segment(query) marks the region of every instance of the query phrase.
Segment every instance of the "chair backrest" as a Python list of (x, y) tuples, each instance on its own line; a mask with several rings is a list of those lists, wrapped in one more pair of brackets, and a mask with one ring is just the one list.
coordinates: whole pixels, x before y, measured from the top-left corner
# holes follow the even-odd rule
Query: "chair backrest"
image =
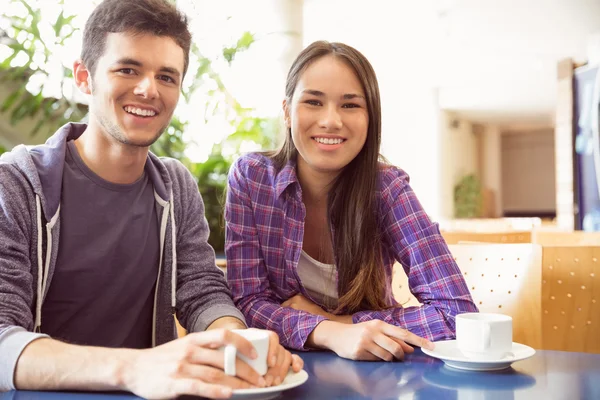
[(441, 231), (442, 234), (447, 244), (458, 244), (461, 242), (475, 242), (498, 243), (508, 244), (515, 243), (532, 243), (532, 231), (517, 231), (495, 232), (453, 232)]
[(532, 242), (546, 246), (600, 246), (600, 232), (595, 232), (573, 231), (569, 232), (559, 231), (555, 231), (533, 230)]
[(447, 231), (455, 231), (478, 232), (482, 233), (487, 232), (520, 231), (527, 231), (542, 226), (542, 222), (540, 218), (535, 217), (533, 218), (481, 218), (440, 220), (439, 222), (440, 230)]
[[(513, 317), (513, 341), (539, 349), (542, 345), (541, 316), (541, 275), (542, 255), (541, 246), (533, 244), (460, 244), (449, 246), (452, 253), (464, 277), (475, 303), (481, 312), (501, 313)], [(400, 265), (396, 264), (394, 271), (394, 294), (397, 301), (405, 306), (418, 305), (418, 301), (409, 291), (407, 278)]]
[(542, 291), (542, 307), (543, 349), (584, 352), (600, 353), (600, 246), (574, 246), (570, 247), (544, 247), (543, 254)]

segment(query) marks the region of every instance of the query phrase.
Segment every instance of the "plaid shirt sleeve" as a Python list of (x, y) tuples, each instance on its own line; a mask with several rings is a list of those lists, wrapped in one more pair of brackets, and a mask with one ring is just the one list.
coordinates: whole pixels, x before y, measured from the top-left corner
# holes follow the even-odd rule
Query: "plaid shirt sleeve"
[[(244, 174), (261, 173), (257, 170), (248, 173), (241, 159), (232, 166), (229, 176), (225, 214), (226, 224), (226, 237), (227, 277), (236, 306), (240, 309), (251, 327), (271, 330), (277, 333), (283, 346), (298, 350), (307, 350), (304, 346), (310, 334), (318, 324), (327, 318), (281, 306), (283, 301), (271, 287), (269, 273), (283, 274), (283, 268), (272, 267), (268, 270), (260, 244), (256, 219), (269, 219), (269, 215), (274, 211), (272, 206), (253, 203), (250, 188), (262, 199), (269, 196), (260, 192), (260, 184), (256, 176), (249, 177)], [(273, 250), (284, 252), (281, 248)]]
[(408, 277), (411, 292), (423, 305), (419, 307), (403, 308), (399, 306), (381, 311), (364, 311), (353, 314), (353, 323), (377, 319), (406, 329), (419, 336), (432, 340), (454, 339), (455, 335), (455, 316), (461, 313), (478, 311), (462, 275), (441, 234), (437, 224), (431, 222), (410, 186), (408, 176), (402, 170), (391, 167), (385, 172), (381, 192), (381, 200), (382, 230), (384, 241), (395, 257), (403, 266)]

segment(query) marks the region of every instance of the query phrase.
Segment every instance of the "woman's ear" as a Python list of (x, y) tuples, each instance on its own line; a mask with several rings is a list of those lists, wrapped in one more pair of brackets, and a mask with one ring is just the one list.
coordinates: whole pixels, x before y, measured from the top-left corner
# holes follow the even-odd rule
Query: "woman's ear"
[(73, 74), (76, 85), (79, 89), (79, 90), (85, 94), (92, 94), (91, 81), (91, 74), (87, 68), (81, 60), (75, 60), (73, 68)]
[(282, 103), (282, 107), (284, 112), (284, 120), (286, 128), (291, 128), (291, 119), (290, 106), (288, 103), (287, 99), (284, 99)]

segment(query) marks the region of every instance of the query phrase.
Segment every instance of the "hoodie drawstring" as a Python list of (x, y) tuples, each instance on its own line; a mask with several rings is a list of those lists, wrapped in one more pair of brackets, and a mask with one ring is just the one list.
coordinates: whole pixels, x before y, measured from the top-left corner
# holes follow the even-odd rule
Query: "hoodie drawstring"
[(38, 268), (37, 287), (36, 312), (34, 331), (39, 333), (41, 330), (41, 314), (43, 299), (46, 289), (51, 260), (53, 239), (52, 238), (52, 230), (58, 219), (60, 212), (60, 203), (55, 214), (46, 226), (47, 244), (45, 265), (42, 265), (43, 256), (42, 255), (42, 219), (41, 200), (39, 195), (36, 195), (36, 213), (38, 240), (37, 247)]
[(172, 296), (171, 300), (171, 304), (173, 311), (175, 311), (176, 305), (176, 299), (177, 277), (177, 264), (176, 241), (176, 228), (174, 212), (174, 204), (173, 193), (171, 190), (171, 205), (170, 209), (171, 219), (171, 226), (172, 242), (171, 240), (172, 248), (172, 264), (171, 287)]
[(157, 311), (158, 291), (160, 284), (160, 278), (162, 271), (163, 256), (165, 248), (165, 243), (168, 221), (170, 215), (170, 210), (172, 207), (171, 203), (160, 198), (160, 197), (155, 191), (155, 200), (163, 207), (162, 220), (161, 218), (160, 231), (159, 260), (158, 273), (155, 290), (154, 301), (154, 308), (152, 326), (152, 347), (156, 346), (156, 317)]
[(41, 327), (41, 318), (42, 296), (42, 278), (43, 274), (42, 255), (42, 232), (41, 209), (41, 201), (39, 195), (36, 195), (36, 209), (37, 231), (38, 236), (37, 241), (37, 253), (38, 263), (37, 288), (36, 311), (36, 315), (34, 329), (35, 332), (38, 332)]

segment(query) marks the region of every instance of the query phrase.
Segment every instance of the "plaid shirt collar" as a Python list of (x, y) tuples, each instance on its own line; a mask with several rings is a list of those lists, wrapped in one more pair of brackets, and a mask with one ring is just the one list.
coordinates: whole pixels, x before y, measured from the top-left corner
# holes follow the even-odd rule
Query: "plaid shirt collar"
[(296, 166), (297, 164), (296, 159), (292, 159), (286, 163), (286, 164), (277, 175), (275, 179), (275, 189), (277, 197), (281, 197), (286, 190), (290, 186), (299, 188), (299, 183), (296, 171)]

